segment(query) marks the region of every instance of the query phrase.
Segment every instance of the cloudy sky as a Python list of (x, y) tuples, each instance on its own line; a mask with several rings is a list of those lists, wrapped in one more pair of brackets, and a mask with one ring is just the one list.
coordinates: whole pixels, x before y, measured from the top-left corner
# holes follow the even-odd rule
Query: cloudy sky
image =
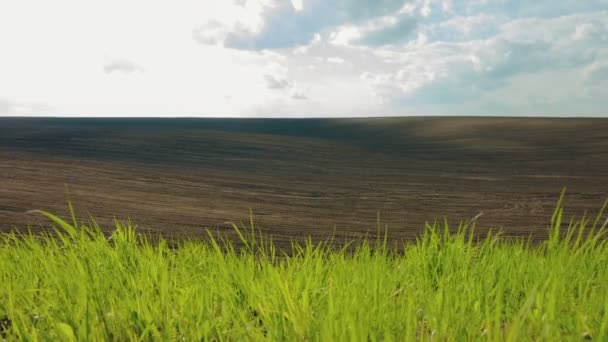
[(0, 115), (189, 116), (258, 116), (279, 117), (425, 115), (507, 115), (608, 116), (608, 0), (238, 0), (110, 0), (98, 1), (66, 0), (11, 0), (0, 2)]

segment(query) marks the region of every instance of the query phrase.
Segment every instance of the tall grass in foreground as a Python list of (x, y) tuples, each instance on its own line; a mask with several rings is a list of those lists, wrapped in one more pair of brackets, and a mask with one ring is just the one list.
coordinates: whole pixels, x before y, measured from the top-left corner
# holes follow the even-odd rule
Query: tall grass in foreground
[(165, 242), (151, 243), (136, 234), (132, 227), (116, 223), (116, 230), (108, 240), (95, 224), (83, 225), (73, 215), (71, 224), (49, 213), (43, 213), (56, 225), (57, 235), (42, 238), (28, 235), (3, 234), (0, 243), (0, 333), (8, 340), (290, 340), (345, 340), (366, 341), (389, 340), (561, 340), (608, 340), (608, 247), (604, 234), (606, 223), (602, 222), (602, 213), (591, 223), (587, 218), (570, 222), (568, 230), (560, 230), (563, 213), (561, 200), (551, 222), (550, 238), (542, 244), (531, 244), (526, 240), (505, 240), (494, 233), (476, 242), (471, 228), (465, 222), (456, 233), (449, 233), (447, 227), (428, 226), (418, 240), (407, 244), (402, 254), (387, 249), (385, 241), (360, 241), (351, 251), (331, 249), (327, 243), (293, 245), (293, 255), (281, 257), (268, 239), (235, 227), (246, 247), (238, 250), (229, 242), (211, 238), (205, 242), (184, 241), (177, 249), (170, 249)]

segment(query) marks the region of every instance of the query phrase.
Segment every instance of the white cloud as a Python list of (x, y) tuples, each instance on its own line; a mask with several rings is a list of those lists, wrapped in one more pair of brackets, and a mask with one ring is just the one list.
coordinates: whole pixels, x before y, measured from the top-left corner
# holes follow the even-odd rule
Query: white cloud
[(351, 42), (361, 38), (363, 34), (361, 28), (354, 26), (343, 26), (338, 28), (331, 33), (329, 38), (331, 43), (335, 45), (349, 45)]
[(103, 67), (104, 71), (108, 74), (115, 73), (120, 73), (129, 74), (138, 71), (143, 71), (143, 70), (130, 61), (125, 59), (114, 59), (106, 63)]
[(426, 0), (420, 10), (420, 14), (424, 17), (429, 17), (432, 11), (430, 5), (430, 1)]
[(6, 99), (0, 98), (0, 115), (13, 116), (19, 116), (42, 115), (52, 115), (52, 108), (46, 104), (38, 103), (32, 103), (18, 102), (10, 101)]
[(337, 57), (330, 57), (326, 59), (328, 63), (341, 64), (345, 63), (345, 60), (343, 58)]
[(584, 83), (592, 85), (598, 85), (603, 83), (608, 87), (608, 63), (607, 59), (602, 61), (596, 61), (592, 63), (584, 69), (582, 73), (583, 75), (583, 79)]
[(604, 114), (608, 97), (606, 84), (608, 52), (608, 14), (605, 0), (524, 1), (484, 0), (335, 0), (289, 0), (222, 0), (166, 2), (141, 0), (86, 3), (63, 0), (48, 2), (23, 0), (0, 3), (0, 40), (3, 44), (0, 59), (0, 114), (31, 115), (50, 113), (62, 115), (197, 115), (205, 116), (266, 115), (323, 115), (470, 114), (496, 113), (513, 115), (540, 112)]
[[(599, 54), (607, 52), (601, 35), (570, 35), (571, 30), (579, 24), (603, 18), (605, 13), (594, 14), (576, 15), (545, 19), (525, 19), (508, 21), (497, 28), (497, 34), (485, 39), (450, 42), (425, 42), (421, 44), (413, 44), (391, 51), (394, 71), (363, 74), (363, 78), (373, 85), (377, 95), (398, 108), (415, 108), (446, 112), (460, 103), (474, 101), (478, 107), (475, 111), (471, 105), (467, 107), (470, 112), (501, 113), (518, 113), (532, 109), (519, 103), (530, 100), (529, 96), (516, 89), (529, 89), (522, 83), (518, 88), (512, 87), (525, 79), (537, 85), (535, 92), (539, 89), (550, 97), (556, 85), (570, 89), (569, 95), (552, 100), (558, 102), (572, 101), (572, 97), (583, 94), (573, 89), (577, 79), (573, 76), (573, 70), (580, 70), (590, 63), (597, 61)], [(586, 69), (585, 78), (588, 82), (597, 78), (601, 80), (605, 79), (604, 68), (596, 62)], [(484, 103), (484, 94), (489, 94), (500, 89), (503, 98), (495, 97)], [(559, 110), (570, 106), (550, 106), (550, 101), (531, 101), (537, 104), (545, 104), (547, 109)], [(599, 107), (595, 105), (588, 105), (590, 114), (596, 113)], [(546, 80), (535, 78), (533, 74), (543, 74)], [(554, 82), (563, 74), (563, 82)], [(470, 21), (458, 19), (461, 23)]]
[(288, 80), (284, 78), (279, 76), (279, 77), (271, 75), (265, 75), (266, 84), (269, 89), (285, 89), (291, 86)]
[(291, 0), (292, 5), (295, 11), (298, 12), (302, 10), (303, 8), (303, 0)]
[(1, 98), (0, 99), (0, 114), (6, 115), (15, 113), (14, 112), (13, 107), (14, 107), (13, 103), (10, 102)]
[[(55, 109), (53, 115), (200, 115), (205, 116), (248, 115), (254, 106), (274, 100), (275, 96), (265, 85), (264, 75), (268, 73), (268, 65), (281, 62), (281, 54), (271, 53), (235, 51), (212, 45), (200, 44), (192, 38), (192, 30), (211, 19), (227, 25), (235, 21), (231, 14), (242, 13), (240, 22), (255, 28), (255, 20), (247, 21), (247, 13), (253, 7), (240, 8), (222, 1), (186, 1), (177, 3), (153, 2), (136, 0), (126, 3), (116, 0), (86, 5), (63, 0), (50, 3), (24, 0), (16, 3), (0, 2), (0, 39), (3, 45), (0, 61), (0, 93), (8, 99), (27, 99), (28, 103), (47, 103)], [(41, 114), (49, 112), (29, 106), (18, 110), (23, 113)], [(145, 70), (145, 72), (131, 72), (128, 77), (113, 77), (133, 70)]]
[(301, 90), (295, 89), (294, 89), (291, 94), (291, 98), (297, 100), (307, 100), (308, 98)]
[(201, 44), (210, 45), (222, 45), (228, 32), (228, 27), (224, 24), (216, 20), (212, 20), (193, 29), (192, 34), (194, 40)]

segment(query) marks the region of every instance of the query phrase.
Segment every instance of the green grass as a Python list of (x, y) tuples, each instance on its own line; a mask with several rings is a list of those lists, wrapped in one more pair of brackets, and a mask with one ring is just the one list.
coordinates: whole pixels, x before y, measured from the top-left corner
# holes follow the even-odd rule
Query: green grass
[(164, 242), (148, 242), (128, 225), (116, 224), (116, 230), (108, 239), (94, 223), (83, 225), (73, 216), (70, 223), (48, 213), (40, 212), (50, 218), (56, 228), (56, 235), (3, 234), (0, 243), (0, 331), (6, 340), (234, 340), (322, 340), (326, 341), (429, 340), (547, 340), (608, 340), (608, 245), (604, 236), (606, 225), (600, 212), (595, 220), (583, 219), (570, 222), (568, 229), (561, 229), (563, 211), (561, 200), (551, 221), (550, 239), (537, 245), (525, 240), (507, 240), (494, 233), (477, 240), (471, 225), (463, 222), (457, 232), (449, 232), (446, 226), (428, 226), (417, 241), (406, 244), (402, 253), (386, 248), (386, 240), (361, 241), (346, 249), (333, 249), (326, 243), (294, 245), (291, 256), (280, 255), (269, 239), (254, 233), (254, 229), (236, 229), (242, 240), (240, 249), (225, 240), (210, 237), (207, 241), (184, 241), (174, 250)]

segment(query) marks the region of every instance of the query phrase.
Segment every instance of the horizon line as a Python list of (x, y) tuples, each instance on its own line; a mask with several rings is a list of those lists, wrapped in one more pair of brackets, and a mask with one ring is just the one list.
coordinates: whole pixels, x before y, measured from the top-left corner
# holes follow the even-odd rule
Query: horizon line
[(442, 118), (510, 118), (533, 119), (608, 119), (608, 115), (537, 115), (467, 115), (455, 114), (453, 115), (447, 114), (393, 115), (353, 116), (235, 116), (231, 115), (225, 116), (215, 116), (179, 115), (175, 116), (165, 115), (70, 115), (8, 115), (0, 115), (0, 119), (8, 118), (19, 119), (102, 119), (246, 119), (296, 119), (300, 120), (313, 119), (367, 119), (412, 118), (423, 118), (427, 117)]

